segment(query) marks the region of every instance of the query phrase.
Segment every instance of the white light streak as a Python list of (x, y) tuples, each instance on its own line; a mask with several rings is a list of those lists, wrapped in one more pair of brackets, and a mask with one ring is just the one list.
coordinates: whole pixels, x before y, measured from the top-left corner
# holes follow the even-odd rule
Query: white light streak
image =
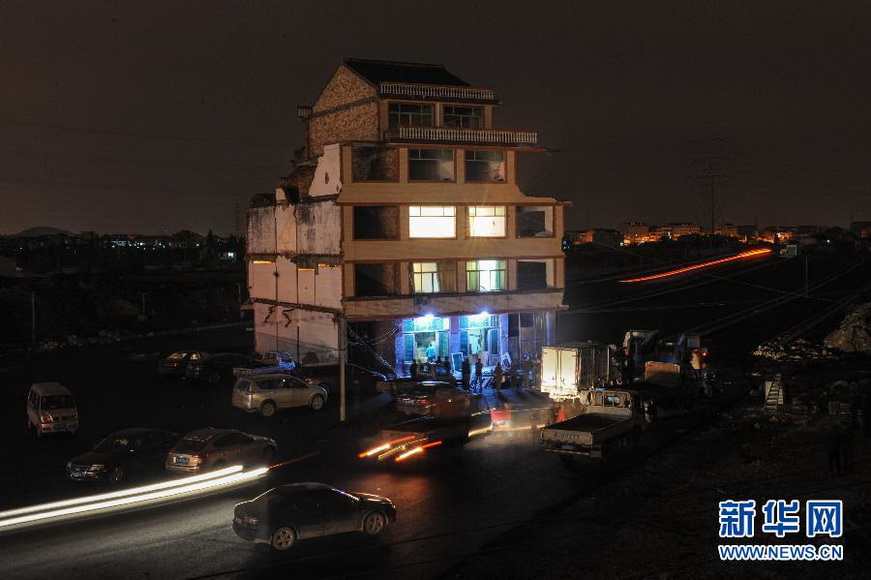
[[(62, 518), (125, 506), (131, 506), (164, 499), (176, 498), (213, 490), (251, 481), (266, 474), (269, 468), (264, 467), (243, 473), (241, 465), (234, 467), (173, 482), (173, 486), (158, 484), (111, 494), (105, 494), (50, 504), (44, 504), (0, 514), (0, 530), (13, 527)], [(15, 512), (20, 515), (9, 517), (8, 514)], [(58, 504), (69, 506), (55, 509)]]

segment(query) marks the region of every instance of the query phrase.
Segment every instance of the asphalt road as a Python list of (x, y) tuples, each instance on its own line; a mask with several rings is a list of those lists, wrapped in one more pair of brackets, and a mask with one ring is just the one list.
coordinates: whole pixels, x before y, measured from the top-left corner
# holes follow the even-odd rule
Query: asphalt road
[[(207, 425), (238, 427), (277, 439), (282, 459), (306, 458), (274, 470), (267, 479), (244, 489), (128, 513), (110, 515), (0, 536), (0, 578), (54, 577), (83, 578), (318, 577), (435, 578), (534, 515), (582, 497), (638, 461), (656, 462), (656, 450), (705, 420), (720, 401), (705, 401), (690, 413), (664, 417), (645, 433), (641, 450), (624, 452), (606, 465), (586, 461), (567, 471), (556, 458), (537, 450), (529, 434), (500, 434), (393, 469), (375, 470), (363, 467), (356, 457), (367, 425), (337, 426), (337, 409), (333, 400), (321, 414), (305, 409), (282, 412), (272, 421), (234, 411), (229, 404), (229, 385), (195, 386), (182, 381), (159, 379), (153, 363), (131, 364), (129, 354), (194, 346), (222, 350), (251, 348), (244, 331), (236, 330), (0, 359), (0, 434), (7, 443), (2, 450), (4, 469), (0, 475), (0, 509), (96, 491), (64, 480), (63, 464), (112, 430), (136, 425), (161, 427), (179, 431)], [(804, 285), (804, 265), (793, 259), (720, 268), (717, 273), (632, 287), (609, 280), (588, 281), (570, 288), (566, 299), (579, 310), (563, 315), (560, 325), (565, 338), (617, 341), (627, 328), (662, 328), (664, 333), (692, 327), (701, 318), (725, 316)], [(237, 539), (230, 526), (233, 504), (277, 484), (298, 481), (320, 481), (348, 489), (386, 495), (398, 505), (398, 521), (377, 539), (353, 535), (301, 542), (289, 555), (276, 555), (266, 547)], [(78, 397), (83, 431), (76, 437), (29, 438), (24, 429), (23, 401), (27, 386), (36, 380), (62, 380)], [(768, 336), (849, 290), (843, 280), (819, 288), (815, 299), (794, 301), (778, 313), (759, 311), (750, 322), (721, 330), (716, 340), (737, 352), (753, 347), (758, 336)], [(820, 281), (846, 267), (843, 260), (827, 259), (811, 264), (812, 280)], [(868, 265), (849, 280), (868, 280)], [(747, 387), (737, 384), (732, 395)]]

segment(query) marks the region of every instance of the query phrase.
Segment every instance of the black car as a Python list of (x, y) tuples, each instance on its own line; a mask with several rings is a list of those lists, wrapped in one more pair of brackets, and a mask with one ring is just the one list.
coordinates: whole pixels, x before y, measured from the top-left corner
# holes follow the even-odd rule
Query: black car
[[(366, 394), (373, 394), (377, 393), (376, 384), (380, 381), (387, 381), (387, 377), (381, 373), (367, 369), (352, 363), (345, 363), (346, 388), (350, 392)], [(322, 386), (327, 389), (330, 394), (336, 393), (340, 385), (339, 374), (340, 368), (338, 363), (317, 363), (313, 364), (303, 364), (295, 368), (291, 374), (304, 378), (318, 379)]]
[(200, 350), (183, 350), (174, 352), (167, 357), (160, 360), (158, 364), (158, 371), (161, 375), (168, 376), (183, 377), (190, 362), (197, 361), (209, 355), (208, 352)]
[(391, 500), (377, 495), (345, 492), (324, 484), (310, 482), (279, 486), (251, 500), (237, 504), (234, 509), (233, 529), (237, 535), (246, 540), (268, 544), (277, 550), (286, 550), (292, 547), (297, 540), (355, 531), (376, 535), (396, 519), (396, 509)]
[(185, 378), (204, 381), (214, 384), (233, 378), (233, 368), (254, 364), (256, 360), (252, 356), (236, 353), (217, 353), (204, 356), (196, 360), (191, 360), (188, 364), (185, 373)]
[(180, 434), (156, 429), (144, 428), (131, 428), (112, 433), (99, 442), (93, 449), (74, 458), (67, 463), (67, 472), (70, 479), (77, 481), (92, 481), (101, 480), (113, 483), (118, 483), (132, 474), (162, 473), (164, 469), (164, 462), (168, 452), (180, 438)]

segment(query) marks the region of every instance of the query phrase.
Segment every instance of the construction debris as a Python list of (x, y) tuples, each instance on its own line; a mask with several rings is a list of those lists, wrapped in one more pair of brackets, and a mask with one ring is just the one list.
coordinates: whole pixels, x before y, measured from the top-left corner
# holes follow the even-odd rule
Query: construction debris
[(841, 323), (839, 328), (825, 337), (824, 342), (825, 346), (845, 352), (854, 353), (852, 352), (871, 353), (871, 315), (871, 303), (865, 303), (855, 306), (845, 317)]

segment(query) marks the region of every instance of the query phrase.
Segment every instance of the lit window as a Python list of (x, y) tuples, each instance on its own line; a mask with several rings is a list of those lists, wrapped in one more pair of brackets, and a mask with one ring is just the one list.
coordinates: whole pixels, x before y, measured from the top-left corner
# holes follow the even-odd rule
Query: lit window
[(467, 284), (469, 292), (487, 292), (502, 291), (507, 289), (507, 272), (505, 260), (476, 260), (478, 261), (467, 261)]
[(429, 104), (389, 103), (389, 128), (396, 128), (402, 126), (420, 126), (429, 127), (433, 126), (433, 106)]
[(501, 151), (487, 150), (471, 150), (465, 152), (466, 181), (478, 181), (501, 182), (505, 181), (505, 168), (504, 153)]
[(469, 224), (469, 233), (470, 237), (504, 237), (506, 234), (506, 208), (503, 206), (472, 206), (468, 208)]
[(449, 149), (409, 149), (409, 179), (423, 181), (453, 181), (455, 177), (454, 172), (454, 151)]
[(474, 128), (483, 128), (483, 107), (451, 106), (445, 105), (443, 111), (443, 125), (449, 127)]
[(456, 208), (452, 206), (409, 206), (409, 238), (456, 238)]
[(413, 292), (417, 294), (427, 293), (456, 292), (456, 264), (452, 262), (427, 262), (423, 263), (412, 263)]

